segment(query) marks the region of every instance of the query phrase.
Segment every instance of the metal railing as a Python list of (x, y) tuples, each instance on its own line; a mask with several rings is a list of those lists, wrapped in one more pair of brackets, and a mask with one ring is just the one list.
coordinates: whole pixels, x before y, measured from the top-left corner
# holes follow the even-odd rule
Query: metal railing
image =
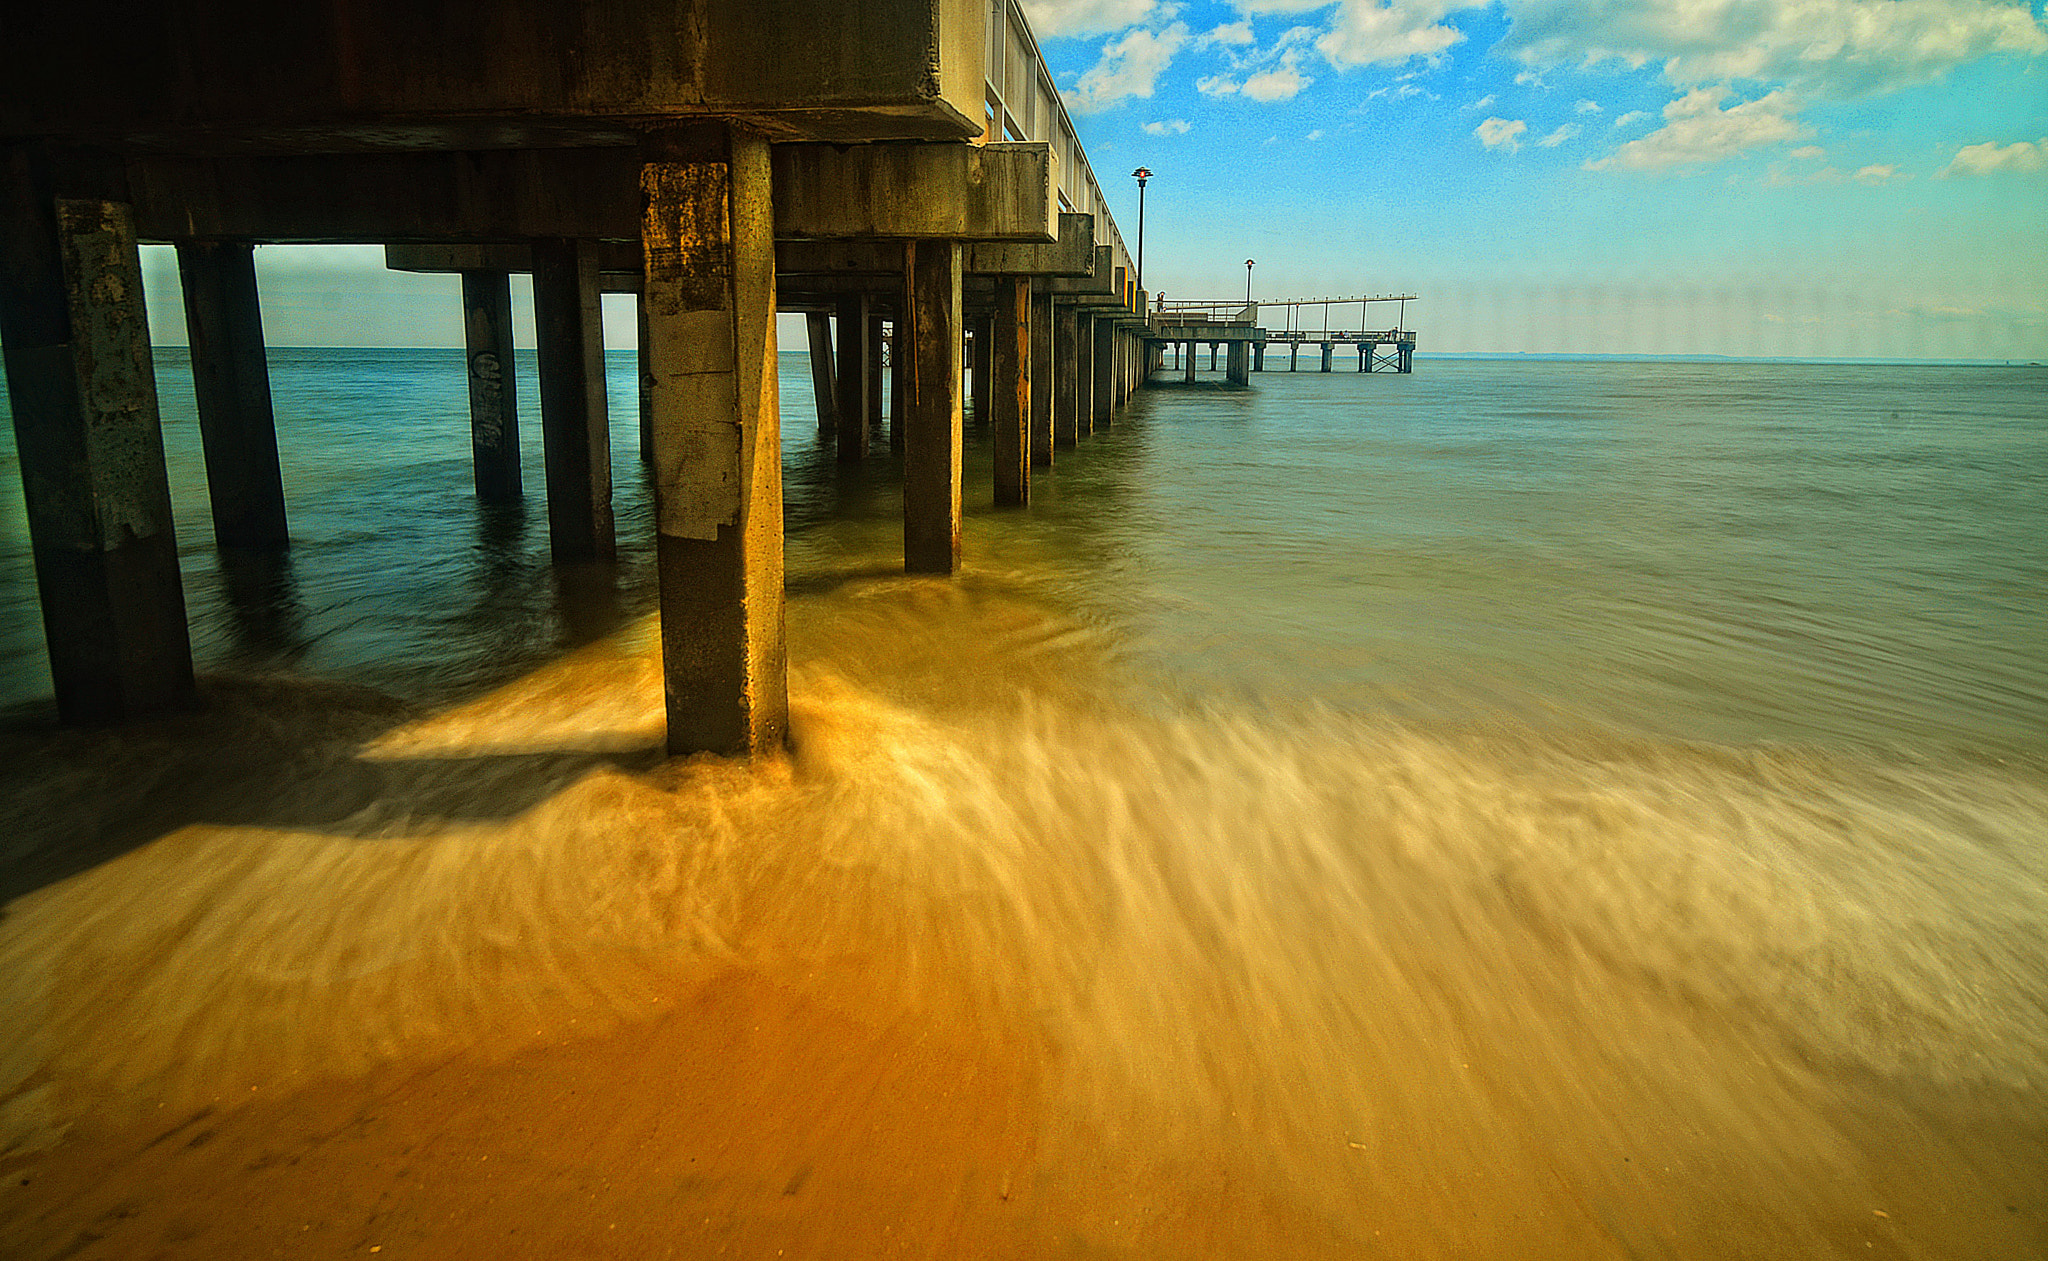
[(1095, 245), (1110, 245), (1114, 264), (1133, 274), (1131, 260), (1065, 107), (1052, 80), (1023, 11), (1016, 0), (986, 0), (985, 139), (1043, 141), (1052, 144), (1058, 160), (1061, 209), (1095, 216)]

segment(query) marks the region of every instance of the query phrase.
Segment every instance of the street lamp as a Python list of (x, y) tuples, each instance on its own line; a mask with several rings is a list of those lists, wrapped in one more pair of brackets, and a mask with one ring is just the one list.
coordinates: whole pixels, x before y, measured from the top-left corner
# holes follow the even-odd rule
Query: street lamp
[(1148, 180), (1154, 175), (1148, 168), (1141, 166), (1132, 173), (1138, 183), (1139, 193), (1138, 248), (1136, 264), (1136, 285), (1138, 289), (1143, 290), (1143, 248), (1145, 191)]
[(1245, 264), (1247, 269), (1247, 306), (1251, 306), (1252, 282), (1252, 270), (1255, 264), (1255, 260), (1247, 259)]

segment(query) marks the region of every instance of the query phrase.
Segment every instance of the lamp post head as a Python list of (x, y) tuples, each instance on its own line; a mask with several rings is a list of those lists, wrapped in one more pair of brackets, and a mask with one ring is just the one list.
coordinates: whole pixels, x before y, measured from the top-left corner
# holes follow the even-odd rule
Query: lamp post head
[(1153, 174), (1147, 167), (1141, 166), (1132, 172), (1133, 177), (1137, 179), (1141, 191)]

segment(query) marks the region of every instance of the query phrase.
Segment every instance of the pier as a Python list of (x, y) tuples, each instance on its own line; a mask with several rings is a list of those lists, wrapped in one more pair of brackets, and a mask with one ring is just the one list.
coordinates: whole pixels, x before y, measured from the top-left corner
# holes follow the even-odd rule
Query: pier
[[(1406, 326), (1405, 303), (1418, 300), (1414, 293), (1376, 296), (1301, 299), (1235, 304), (1209, 301), (1161, 302), (1151, 318), (1152, 337), (1162, 350), (1172, 348), (1188, 382), (1194, 380), (1198, 347), (1208, 347), (1213, 362), (1219, 347), (1230, 357), (1226, 366), (1227, 380), (1248, 385), (1250, 371), (1264, 372), (1270, 347), (1286, 346), (1289, 372), (1299, 371), (1301, 347), (1314, 346), (1320, 351), (1319, 372), (1330, 373), (1338, 348), (1355, 347), (1358, 372), (1412, 373), (1417, 334)], [(1369, 326), (1374, 304), (1398, 303), (1394, 324), (1385, 328)], [(1332, 308), (1341, 321), (1350, 306), (1358, 307), (1357, 327), (1332, 326)], [(1306, 317), (1312, 310), (1321, 316), (1316, 329), (1306, 327)]]
[(364, 9), (334, 0), (257, 11), (84, 2), (20, 15), (0, 54), (0, 325), (58, 712), (66, 723), (109, 723), (194, 705), (193, 666), (161, 440), (138, 243), (174, 244), (184, 288), (216, 543), (226, 549), (282, 551), (290, 541), (252, 259), (256, 243), (379, 243), (392, 267), (460, 273), (468, 354), (475, 495), (488, 502), (523, 497), (509, 321), (512, 276), (530, 276), (535, 299), (549, 542), (558, 563), (603, 562), (615, 549), (599, 294), (635, 293), (640, 322), (641, 451), (654, 479), (669, 751), (740, 754), (781, 748), (787, 731), (776, 313), (805, 314), (820, 408), (843, 461), (859, 463), (878, 424), (903, 454), (904, 569), (945, 575), (959, 567), (964, 366), (972, 357), (976, 422), (995, 427), (997, 502), (1028, 503), (1031, 472), (1108, 423), (1157, 358), (1131, 260), (1021, 11), (1009, 0), (880, 0), (860, 6), (777, 0), (737, 8), (696, 0), (646, 0), (613, 6), (506, 0), (477, 29), (467, 5)]

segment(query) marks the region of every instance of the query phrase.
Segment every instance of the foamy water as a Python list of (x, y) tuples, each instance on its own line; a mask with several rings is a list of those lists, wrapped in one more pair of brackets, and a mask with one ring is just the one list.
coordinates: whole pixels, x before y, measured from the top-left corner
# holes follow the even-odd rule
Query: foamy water
[[(970, 521), (971, 571), (951, 581), (889, 577), (886, 499), (824, 467), (799, 467), (792, 559), (793, 754), (753, 765), (662, 761), (656, 637), (644, 616), (450, 700), (279, 675), (216, 675), (205, 714), (124, 732), (8, 735), (4, 834), (17, 870), (42, 873), (0, 918), (0, 1142), (21, 1164), (122, 1125), (468, 1053), (509, 1060), (564, 1036), (597, 1037), (734, 971), (804, 988), (852, 1013), (903, 1012), (972, 1034), (1029, 1083), (1031, 1217), (1012, 1227), (1012, 1254), (1513, 1256), (2034, 1257), (2048, 1240), (2048, 773), (1998, 732), (2037, 698), (2011, 678), (1883, 740), (1862, 738), (1878, 720), (1807, 713), (1747, 742), (1699, 735), (1764, 720), (1740, 698), (1653, 720), (1641, 700), (1670, 680), (1624, 649), (1612, 675), (1575, 694), (1541, 666), (1581, 651), (1536, 644), (1509, 688), (1487, 652), (1444, 669), (1448, 702), (1427, 693), (1428, 672), (1352, 654), (1395, 633), (1323, 632), (1329, 655), (1258, 639), (1283, 621), (1313, 639), (1315, 617), (1203, 583), (1179, 587), (1180, 616), (1132, 607), (1172, 564), (1128, 550), (1138, 510), (1077, 541), (1047, 536), (1166, 461), (1169, 396), (1046, 490), (1037, 522)], [(1208, 1216), (1146, 1219), (1144, 1204), (1195, 1187)], [(846, 511), (804, 518), (803, 497), (838, 494)], [(1699, 694), (1755, 698), (1732, 673)], [(1837, 625), (1836, 638), (1865, 642), (1882, 626)], [(1274, 559), (1252, 547), (1248, 584)]]

